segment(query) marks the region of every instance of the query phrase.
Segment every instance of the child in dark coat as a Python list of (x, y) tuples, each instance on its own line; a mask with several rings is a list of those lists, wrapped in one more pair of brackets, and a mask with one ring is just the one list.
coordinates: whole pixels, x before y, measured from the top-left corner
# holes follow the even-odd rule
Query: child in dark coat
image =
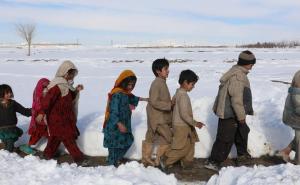
[(14, 95), (12, 90), (10, 86), (6, 84), (2, 84), (1, 86), (0, 84), (0, 138), (3, 143), (4, 143), (5, 147), (4, 149), (10, 152), (13, 152), (14, 148), (14, 144), (23, 133), (21, 129), (16, 126), (18, 121), (17, 118), (16, 114), (17, 112), (23, 115), (28, 117), (31, 116), (31, 109), (29, 108), (25, 108), (13, 99)]

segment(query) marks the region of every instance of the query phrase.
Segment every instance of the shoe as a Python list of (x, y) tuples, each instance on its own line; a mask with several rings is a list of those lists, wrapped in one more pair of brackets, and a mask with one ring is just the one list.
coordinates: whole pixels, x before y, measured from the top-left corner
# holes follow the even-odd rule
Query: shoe
[(212, 161), (207, 161), (205, 165), (204, 166), (205, 168), (218, 172), (220, 169), (221, 168), (219, 163)]
[(236, 158), (236, 165), (238, 166), (251, 165), (252, 159), (251, 155), (247, 154), (243, 154), (245, 155), (241, 155)]
[(20, 146), (19, 145), (19, 150), (25, 153), (26, 154), (31, 155), (29, 154), (33, 155), (36, 154), (37, 151), (29, 146), (30, 145), (25, 144)]

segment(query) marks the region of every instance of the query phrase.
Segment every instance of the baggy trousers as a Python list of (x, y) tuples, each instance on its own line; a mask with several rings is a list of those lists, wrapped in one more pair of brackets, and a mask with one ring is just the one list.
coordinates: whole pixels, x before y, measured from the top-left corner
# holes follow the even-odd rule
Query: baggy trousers
[(248, 135), (250, 130), (246, 123), (242, 124), (238, 123), (237, 119), (232, 118), (228, 118), (230, 119), (219, 119), (218, 123), (218, 127), (216, 139), (213, 145), (213, 147), (211, 153), (210, 160), (215, 162), (220, 163), (226, 160), (233, 144), (233, 142), (236, 146), (237, 150), (237, 155), (239, 156), (243, 155), (248, 154), (247, 149)]
[(129, 145), (129, 147), (121, 148), (108, 148), (109, 156), (108, 154), (107, 162), (110, 166), (111, 165), (117, 166), (119, 161), (123, 158), (130, 147)]
[(48, 142), (46, 147), (44, 151), (44, 154), (47, 159), (52, 159), (55, 154), (61, 142), (63, 143), (65, 147), (73, 158), (74, 162), (79, 162), (83, 160), (84, 158), (83, 154), (78, 147), (75, 139), (64, 139), (59, 137), (51, 136), (48, 138)]

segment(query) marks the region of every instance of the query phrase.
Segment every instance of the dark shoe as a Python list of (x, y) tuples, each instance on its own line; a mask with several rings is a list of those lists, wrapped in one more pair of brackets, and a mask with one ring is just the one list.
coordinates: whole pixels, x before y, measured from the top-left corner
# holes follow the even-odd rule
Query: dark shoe
[(236, 165), (239, 166), (251, 165), (252, 163), (252, 159), (251, 155), (247, 154), (243, 154), (245, 155), (241, 155), (236, 158)]
[(209, 160), (207, 162), (206, 160), (204, 167), (211, 170), (218, 172), (219, 171), (221, 167), (219, 163)]

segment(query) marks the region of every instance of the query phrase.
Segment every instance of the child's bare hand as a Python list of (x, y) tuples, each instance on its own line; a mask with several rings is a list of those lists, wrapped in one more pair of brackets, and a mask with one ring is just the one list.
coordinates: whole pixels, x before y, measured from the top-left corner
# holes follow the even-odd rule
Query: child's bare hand
[(118, 123), (117, 124), (118, 128), (121, 133), (127, 133), (127, 129), (124, 125), (124, 124), (120, 122)]
[(200, 130), (204, 125), (205, 127), (205, 124), (201, 122), (197, 122), (196, 124), (196, 128), (197, 126)]
[(40, 123), (42, 120), (44, 116), (43, 114), (38, 114), (38, 117), (37, 115), (35, 119), (37, 123)]
[(84, 86), (82, 84), (78, 84), (80, 85), (77, 85), (76, 90), (79, 92), (84, 89)]

